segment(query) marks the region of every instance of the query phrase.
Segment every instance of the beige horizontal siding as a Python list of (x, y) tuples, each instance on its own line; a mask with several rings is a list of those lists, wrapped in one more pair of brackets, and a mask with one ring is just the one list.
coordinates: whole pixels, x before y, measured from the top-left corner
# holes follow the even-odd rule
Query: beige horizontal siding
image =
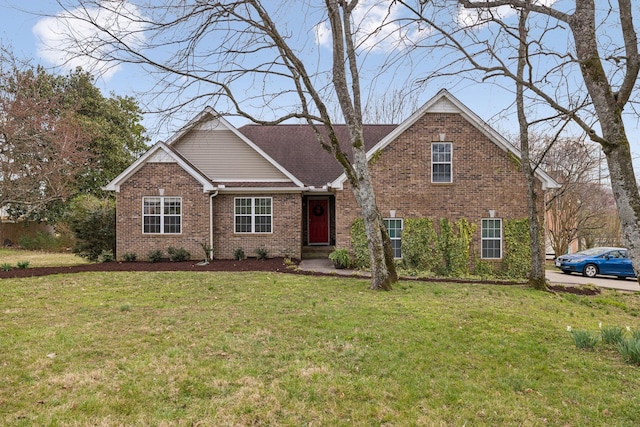
[(280, 171), (251, 147), (243, 141), (230, 130), (224, 129), (191, 130), (173, 145), (175, 149), (207, 176), (214, 181), (266, 181), (277, 182), (285, 180), (290, 182), (287, 176)]

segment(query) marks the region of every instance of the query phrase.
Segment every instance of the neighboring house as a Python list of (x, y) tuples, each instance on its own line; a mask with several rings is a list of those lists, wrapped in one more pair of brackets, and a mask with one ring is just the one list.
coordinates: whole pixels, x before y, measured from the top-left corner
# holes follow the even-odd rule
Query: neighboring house
[[(237, 247), (252, 257), (256, 248), (265, 248), (269, 257), (284, 256), (300, 259), (315, 248), (350, 247), (350, 226), (361, 215), (347, 180), (337, 161), (321, 148), (308, 125), (244, 126), (237, 129), (210, 109), (206, 109), (166, 143), (158, 142), (105, 188), (117, 192), (116, 257), (132, 252), (143, 258), (151, 250), (183, 247), (195, 258), (203, 256), (202, 245), (212, 245), (214, 258), (231, 259)], [(479, 257), (499, 262), (504, 254), (503, 220), (527, 218), (526, 185), (519, 166), (519, 151), (447, 91), (443, 90), (400, 125), (365, 125), (364, 131), (378, 206), (390, 230), (397, 256), (401, 256), (401, 232), (405, 219), (422, 217), (458, 219), (463, 218), (478, 225), (474, 242)], [(538, 191), (558, 185), (549, 175), (538, 171)], [(341, 140), (348, 142), (346, 126), (337, 126)]]

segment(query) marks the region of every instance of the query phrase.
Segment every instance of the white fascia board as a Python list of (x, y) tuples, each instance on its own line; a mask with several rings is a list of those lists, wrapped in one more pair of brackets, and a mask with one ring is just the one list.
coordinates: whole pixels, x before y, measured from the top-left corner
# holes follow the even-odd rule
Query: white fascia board
[(183, 169), (203, 186), (203, 192), (208, 192), (215, 191), (216, 187), (211, 182), (211, 181), (177, 155), (162, 142), (158, 142), (153, 146), (133, 163), (129, 167), (103, 188), (105, 190), (119, 192), (121, 184), (127, 180), (139, 170), (142, 166), (146, 164), (151, 157), (161, 150)]
[(291, 180), (296, 185), (300, 187), (304, 187), (304, 184), (290, 172), (283, 167), (240, 132), (232, 125), (212, 108), (207, 106), (203, 111), (169, 139), (166, 145), (171, 145), (184, 136), (187, 132), (210, 116), (217, 120), (235, 135), (248, 145), (272, 165)]
[(259, 194), (266, 193), (270, 194), (283, 193), (303, 193), (309, 189), (305, 187), (224, 187), (226, 188), (218, 187), (218, 194), (243, 194), (252, 193)]

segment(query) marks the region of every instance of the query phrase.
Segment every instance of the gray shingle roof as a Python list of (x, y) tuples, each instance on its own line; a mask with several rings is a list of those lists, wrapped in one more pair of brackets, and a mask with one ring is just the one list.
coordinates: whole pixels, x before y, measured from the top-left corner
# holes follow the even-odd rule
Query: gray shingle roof
[[(294, 175), (306, 185), (321, 187), (334, 180), (344, 171), (332, 155), (323, 149), (317, 140), (310, 126), (304, 124), (282, 125), (271, 126), (261, 125), (249, 125), (241, 126), (238, 130), (278, 163)], [(392, 131), (398, 125), (364, 125), (363, 130), (366, 150), (370, 149)], [(336, 125), (335, 129), (342, 146), (346, 147), (345, 151), (351, 156), (351, 150), (349, 146), (348, 130), (346, 125)]]

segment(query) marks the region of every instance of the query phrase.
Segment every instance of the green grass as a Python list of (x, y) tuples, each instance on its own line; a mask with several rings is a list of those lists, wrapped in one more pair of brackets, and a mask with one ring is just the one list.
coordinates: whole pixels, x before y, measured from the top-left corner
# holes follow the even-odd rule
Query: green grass
[(368, 281), (339, 277), (319, 277), (261, 273), (89, 273), (22, 279), (0, 279), (0, 425), (333, 425), (339, 426), (402, 425), (640, 426), (640, 368), (625, 363), (616, 351), (606, 346), (592, 351), (577, 350), (566, 327), (597, 330), (599, 322), (608, 325), (639, 325), (638, 319), (628, 312), (640, 308), (640, 295), (605, 291), (602, 297), (621, 304), (583, 304), (589, 297), (543, 293), (520, 287), (402, 282), (390, 293), (367, 291)]
[(70, 266), (89, 263), (88, 262), (72, 253), (61, 253), (34, 251), (14, 249), (0, 248), (0, 263), (12, 265), (14, 267), (20, 262), (28, 261), (29, 263), (28, 268), (39, 267), (64, 266)]

